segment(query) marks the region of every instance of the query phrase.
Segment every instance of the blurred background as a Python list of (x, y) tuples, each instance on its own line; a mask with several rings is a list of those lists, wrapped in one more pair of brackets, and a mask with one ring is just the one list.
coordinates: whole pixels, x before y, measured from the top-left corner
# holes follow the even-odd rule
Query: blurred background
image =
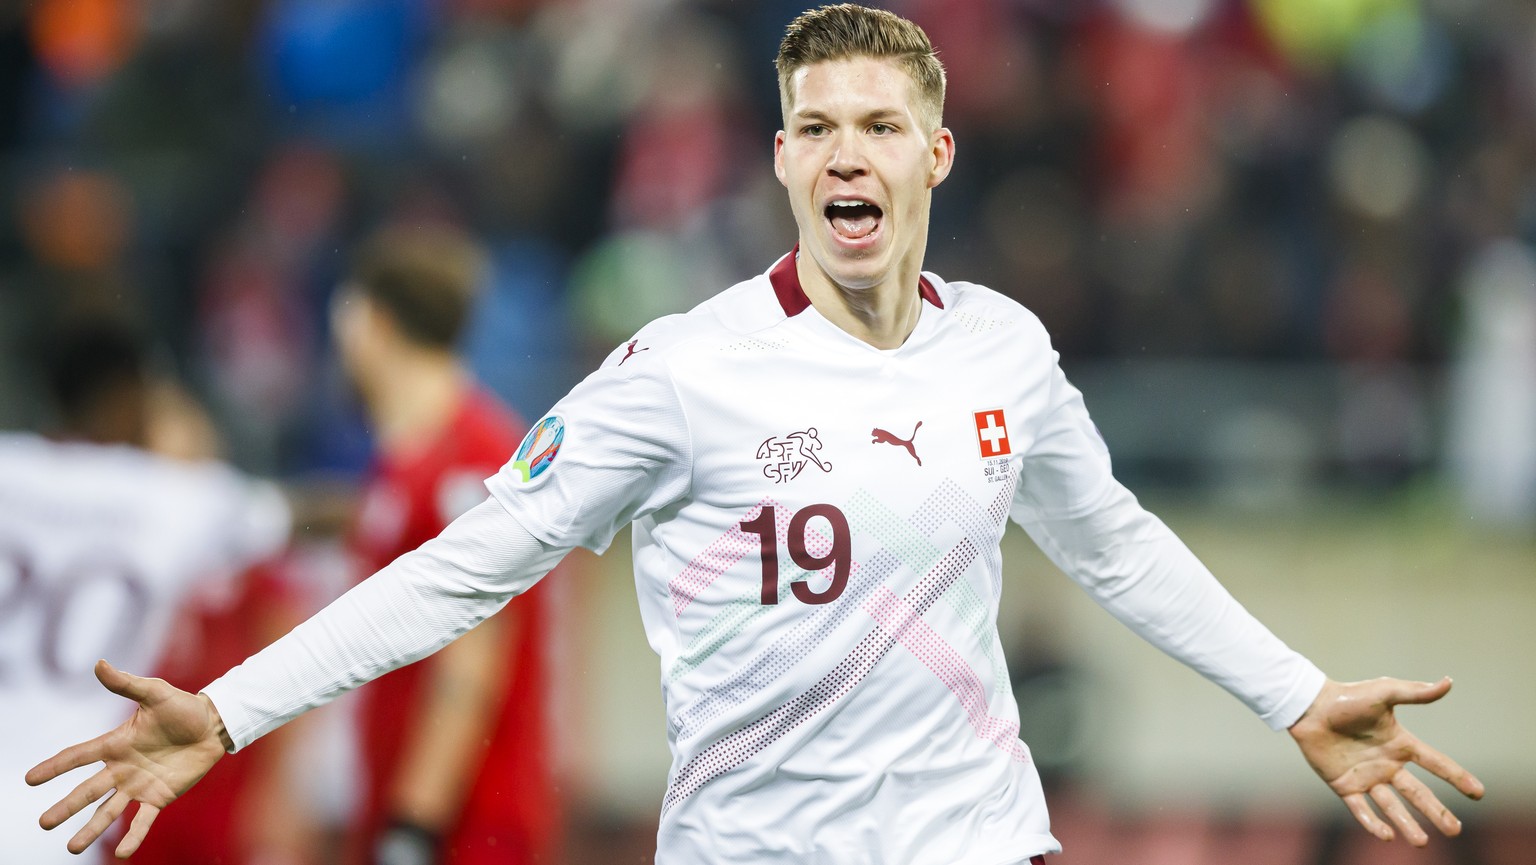
[[(924, 25), (950, 72), (945, 120), (958, 140), (957, 168), (935, 195), (928, 269), (985, 284), (1023, 302), (1042, 318), (1116, 457), (1117, 471), (1266, 623), (1337, 678), (1456, 676), (1457, 689), (1441, 707), (1404, 712), (1410, 725), (1487, 781), (1488, 801), (1460, 807), (1468, 835), (1418, 852), (1370, 842), (1292, 751), (1237, 703), (1138, 642), (1069, 586), (1019, 533), (1011, 536), (1002, 625), (1027, 739), (1049, 777), (1063, 863), (1528, 863), (1536, 859), (1536, 495), (1536, 5), (1521, 0), (908, 0), (882, 4)], [(52, 421), (40, 377), (41, 337), (62, 317), (102, 312), (132, 317), (161, 345), (160, 363), (210, 413), (229, 460), (250, 472), (289, 480), (354, 478), (365, 466), (371, 435), (337, 365), (325, 313), (353, 244), (383, 222), (448, 221), (472, 231), (495, 264), (465, 350), (483, 382), (532, 420), (638, 327), (763, 270), (794, 243), (793, 222), (769, 158), (779, 115), (772, 61), (784, 24), (806, 5), (782, 0), (26, 0), (0, 5), (0, 429), (47, 429)], [(667, 762), (655, 658), (644, 648), (623, 539), (604, 557), (574, 554), (554, 639), (567, 862), (649, 861)], [(305, 785), (319, 812), (345, 822), (349, 793), (343, 767)], [(313, 606), (341, 586), (316, 539), (300, 594)], [(347, 742), (339, 720), (324, 752)]]

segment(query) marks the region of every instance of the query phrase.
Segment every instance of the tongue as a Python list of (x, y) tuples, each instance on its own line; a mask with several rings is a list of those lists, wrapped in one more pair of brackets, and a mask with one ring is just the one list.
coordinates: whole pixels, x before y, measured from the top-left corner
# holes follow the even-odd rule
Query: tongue
[(877, 225), (879, 219), (874, 215), (870, 214), (853, 217), (839, 216), (832, 218), (833, 225), (839, 234), (853, 239), (862, 238), (873, 232)]

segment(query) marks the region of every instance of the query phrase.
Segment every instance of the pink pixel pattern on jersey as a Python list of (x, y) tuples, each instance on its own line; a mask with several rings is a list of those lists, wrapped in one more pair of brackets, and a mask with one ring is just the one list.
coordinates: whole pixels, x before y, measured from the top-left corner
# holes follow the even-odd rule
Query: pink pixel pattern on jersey
[[(663, 814), (712, 780), (740, 765), (795, 728), (806, 722), (848, 695), (874, 668), (897, 642), (896, 636), (878, 626), (869, 632), (848, 656), (810, 689), (749, 725), (726, 736), (703, 750), (683, 765), (671, 782), (663, 804)], [(909, 602), (918, 615), (927, 609), (966, 571), (977, 556), (977, 547), (966, 538), (947, 554), (944, 558), (908, 595)]]
[(921, 612), (883, 585), (865, 608), (883, 629), (906, 648), (951, 690), (959, 701), (978, 737), (995, 744), (1018, 762), (1028, 761), (1029, 755), (1019, 737), (1019, 728), (1016, 723), (991, 716), (987, 710), (987, 689), (976, 672), (949, 643), (921, 618)]
[[(749, 538), (738, 522), (704, 549), (679, 573), (669, 583), (669, 593), (672, 599), (675, 615), (679, 617), (698, 595), (749, 553), (759, 549), (760, 541), (754, 536)], [(781, 548), (787, 543), (787, 528), (792, 515), (779, 508), (776, 512), (775, 528)], [(764, 507), (776, 507), (776, 502), (770, 498), (765, 498), (747, 514), (746, 521), (756, 518)]]

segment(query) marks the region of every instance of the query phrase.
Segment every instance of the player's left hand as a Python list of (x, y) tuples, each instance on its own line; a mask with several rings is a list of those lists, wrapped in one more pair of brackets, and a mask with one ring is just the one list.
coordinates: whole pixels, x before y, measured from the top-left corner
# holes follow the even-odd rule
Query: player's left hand
[[(1329, 680), (1307, 711), (1289, 730), (1308, 762), (1345, 804), (1359, 823), (1375, 837), (1388, 842), (1396, 838), (1395, 826), (1414, 847), (1427, 845), (1428, 836), (1404, 804), (1404, 799), (1446, 836), (1458, 835), (1462, 824), (1424, 783), (1408, 771), (1407, 763), (1416, 763), (1474, 800), (1483, 797), (1483, 783), (1447, 756), (1423, 742), (1399, 724), (1393, 710), (1396, 705), (1432, 703), (1445, 695), (1451, 688), (1451, 679), (1428, 683), (1383, 678), (1362, 682), (1340, 683)], [(1371, 807), (1371, 801), (1388, 820), (1384, 821)]]

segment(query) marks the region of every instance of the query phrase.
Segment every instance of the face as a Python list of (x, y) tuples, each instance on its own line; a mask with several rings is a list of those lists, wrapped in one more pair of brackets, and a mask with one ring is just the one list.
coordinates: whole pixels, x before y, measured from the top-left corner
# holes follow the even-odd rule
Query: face
[(802, 254), (809, 254), (821, 272), (844, 289), (863, 290), (879, 285), (894, 277), (915, 280), (925, 250), (931, 190), (948, 175), (954, 156), (953, 138), (947, 129), (930, 130), (920, 121), (912, 78), (894, 61), (862, 57), (814, 64), (795, 71), (792, 103), (775, 143), (775, 171), (788, 192), (799, 231)]

